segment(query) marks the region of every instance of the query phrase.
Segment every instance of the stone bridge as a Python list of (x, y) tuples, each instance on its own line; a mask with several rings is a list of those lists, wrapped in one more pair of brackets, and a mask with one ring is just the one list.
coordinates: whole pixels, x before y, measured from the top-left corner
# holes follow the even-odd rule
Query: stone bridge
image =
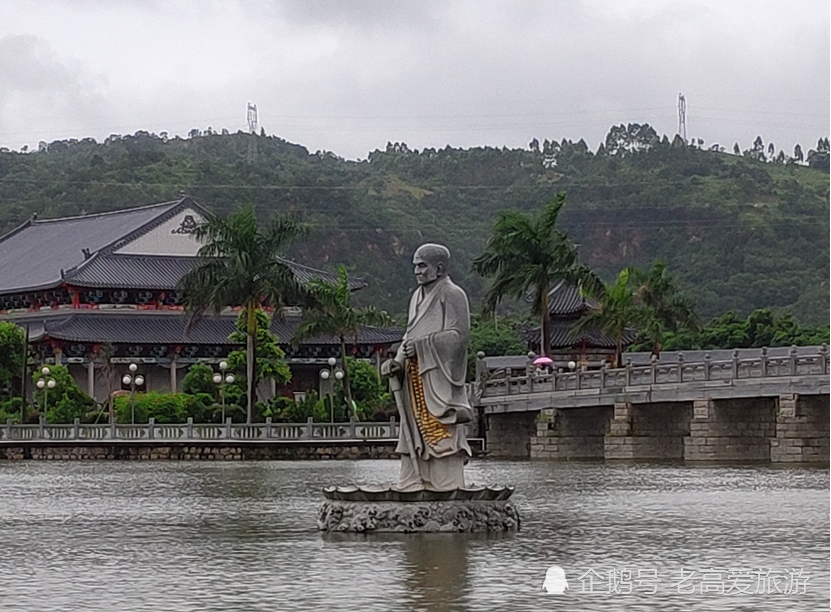
[(515, 368), (496, 371), (485, 366), (481, 355), (477, 365), (477, 380), (472, 389), (484, 426), (487, 448), (491, 456), (549, 459), (622, 459), (708, 461), (754, 461), (827, 463), (829, 459), (829, 357), (827, 345), (776, 350), (715, 351), (716, 357), (699, 353), (693, 362), (680, 353), (639, 363), (628, 362), (624, 368), (603, 368), (550, 373), (540, 372), (526, 359), (525, 370), (518, 376)]

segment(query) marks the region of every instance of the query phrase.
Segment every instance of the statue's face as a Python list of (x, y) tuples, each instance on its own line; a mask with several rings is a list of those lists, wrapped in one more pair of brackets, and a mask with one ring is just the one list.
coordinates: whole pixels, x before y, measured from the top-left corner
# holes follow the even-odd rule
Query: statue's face
[(414, 273), (417, 281), (419, 285), (427, 285), (436, 281), (441, 275), (443, 266), (427, 259), (418, 254), (413, 257)]

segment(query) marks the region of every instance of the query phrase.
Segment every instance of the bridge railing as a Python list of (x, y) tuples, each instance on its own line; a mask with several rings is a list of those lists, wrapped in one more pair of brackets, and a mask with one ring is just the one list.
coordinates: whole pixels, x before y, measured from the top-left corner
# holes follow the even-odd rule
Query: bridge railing
[(388, 422), (369, 422), (353, 421), (341, 423), (318, 423), (310, 419), (305, 423), (273, 423), (269, 417), (265, 423), (239, 424), (230, 421), (220, 424), (196, 424), (189, 418), (184, 424), (156, 424), (152, 418), (148, 424), (81, 424), (77, 418), (73, 424), (49, 424), (41, 417), (39, 424), (18, 425), (9, 420), (0, 427), (0, 442), (21, 441), (125, 441), (286, 441), (290, 440), (301, 441), (372, 440), (398, 439), (398, 424), (394, 418)]
[(791, 348), (786, 356), (769, 357), (766, 349), (761, 349), (758, 357), (740, 358), (735, 350), (731, 360), (712, 361), (707, 354), (701, 362), (686, 362), (680, 352), (676, 362), (663, 364), (654, 359), (648, 365), (634, 365), (629, 362), (622, 368), (608, 368), (605, 363), (601, 369), (546, 373), (529, 368), (529, 372), (521, 376), (494, 376), (478, 382), (482, 397), (490, 397), (533, 393), (598, 389), (613, 391), (627, 387), (649, 385), (677, 384), (701, 381), (707, 381), (773, 378), (812, 375), (829, 375), (829, 354), (827, 346), (823, 345), (816, 354), (798, 355), (795, 347)]

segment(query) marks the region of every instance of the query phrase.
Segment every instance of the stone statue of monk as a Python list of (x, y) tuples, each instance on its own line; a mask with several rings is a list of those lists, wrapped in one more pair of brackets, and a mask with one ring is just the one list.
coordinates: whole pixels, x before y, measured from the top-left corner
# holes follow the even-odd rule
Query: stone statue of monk
[(464, 487), (464, 465), (471, 452), (466, 439), (466, 424), (471, 420), (472, 412), (465, 389), (466, 360), (470, 331), (469, 303), (465, 292), (451, 281), (447, 273), (451, 253), (446, 247), (436, 244), (425, 244), (418, 248), (413, 258), (414, 271), (418, 285), (410, 300), (406, 332), (396, 356), (382, 365), (382, 374), (389, 378), (401, 418), (401, 430), (397, 450), (402, 459), (398, 490), (452, 490)]

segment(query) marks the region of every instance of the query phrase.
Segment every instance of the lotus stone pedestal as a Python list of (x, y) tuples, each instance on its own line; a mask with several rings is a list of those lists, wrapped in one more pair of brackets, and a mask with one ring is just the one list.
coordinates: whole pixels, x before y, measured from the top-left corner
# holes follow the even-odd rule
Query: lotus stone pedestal
[(317, 523), (319, 530), (330, 532), (394, 532), (405, 533), (428, 532), (497, 532), (518, 531), (520, 524), (519, 514), (514, 504), (508, 499), (514, 491), (514, 487), (473, 487), (448, 491), (402, 491), (381, 487), (333, 487), (324, 488), (325, 500), (320, 509)]

